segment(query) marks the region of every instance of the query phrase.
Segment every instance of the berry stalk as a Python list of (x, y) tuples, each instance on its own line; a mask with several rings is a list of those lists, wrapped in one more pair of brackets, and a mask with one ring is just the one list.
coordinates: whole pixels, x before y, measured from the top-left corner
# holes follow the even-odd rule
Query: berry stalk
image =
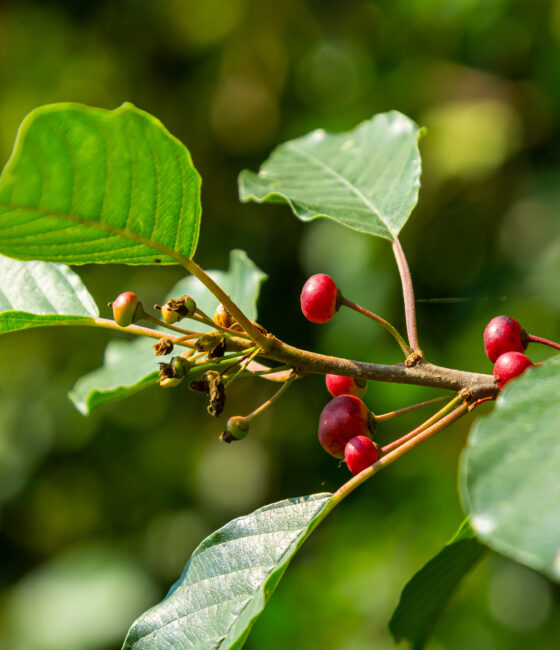
[(367, 317), (376, 322), (386, 329), (393, 337), (399, 345), (404, 353), (405, 357), (409, 356), (412, 350), (411, 349), (404, 339), (392, 324), (376, 314), (343, 297), (341, 298), (341, 305), (345, 306)]
[(400, 438), (390, 443), (382, 448), (382, 452), (385, 454), (390, 452), (393, 450), (398, 448), (421, 433), (429, 427), (435, 424), (453, 408), (463, 401), (462, 396), (457, 396), (427, 420), (411, 431)]
[(542, 344), (549, 346), (558, 350), (560, 350), (560, 344), (544, 338), (532, 335), (528, 335), (528, 340), (531, 342)]

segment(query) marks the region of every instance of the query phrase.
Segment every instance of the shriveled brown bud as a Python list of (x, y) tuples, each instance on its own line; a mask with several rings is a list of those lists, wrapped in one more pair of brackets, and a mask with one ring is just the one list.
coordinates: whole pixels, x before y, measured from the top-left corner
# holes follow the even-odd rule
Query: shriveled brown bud
[(169, 354), (173, 351), (174, 347), (173, 342), (170, 338), (164, 337), (159, 340), (158, 342), (153, 345), (154, 351), (156, 356), (163, 356)]

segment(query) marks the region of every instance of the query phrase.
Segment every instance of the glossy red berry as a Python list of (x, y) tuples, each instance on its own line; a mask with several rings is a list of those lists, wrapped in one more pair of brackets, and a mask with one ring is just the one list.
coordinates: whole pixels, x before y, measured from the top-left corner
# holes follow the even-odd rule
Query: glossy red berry
[(529, 342), (527, 334), (518, 321), (511, 317), (503, 314), (492, 319), (487, 325), (484, 332), (484, 343), (485, 351), (489, 359), (494, 362), (504, 353), (513, 351), (522, 353), (526, 348)]
[(376, 462), (379, 458), (379, 451), (375, 443), (370, 438), (360, 435), (352, 438), (348, 441), (345, 447), (344, 454), (346, 463), (351, 473), (355, 475), (359, 473)]
[(354, 437), (360, 435), (368, 437), (375, 431), (375, 418), (364, 403), (358, 397), (351, 395), (342, 395), (330, 401), (324, 408), (320, 416), (318, 434), (320, 444), (328, 453), (337, 458), (344, 459), (344, 449), (347, 442)]
[(301, 308), (304, 315), (307, 319), (314, 323), (324, 323), (330, 320), (335, 314), (340, 306), (340, 293), (335, 283), (330, 276), (323, 274), (317, 274), (310, 277), (306, 282), (303, 287), (300, 298)]
[(512, 379), (519, 376), (529, 367), (534, 365), (527, 356), (520, 352), (512, 351), (502, 354), (496, 361), (494, 367), (494, 376), (497, 381), (498, 386), (501, 388), (507, 384)]
[(335, 397), (345, 394), (354, 395), (358, 397), (363, 397), (367, 389), (367, 381), (359, 379), (331, 374), (327, 374), (325, 378), (327, 389), (332, 396)]
[(113, 311), (113, 318), (117, 324), (124, 328), (134, 322), (137, 313), (137, 308), (139, 303), (137, 295), (129, 290), (120, 294), (113, 302), (109, 304)]

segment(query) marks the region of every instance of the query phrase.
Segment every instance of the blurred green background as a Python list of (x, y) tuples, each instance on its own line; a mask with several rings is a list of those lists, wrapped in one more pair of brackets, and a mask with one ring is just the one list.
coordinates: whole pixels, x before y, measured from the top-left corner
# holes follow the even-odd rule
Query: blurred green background
[[(559, 339), (560, 205), (560, 1), (549, 0), (260, 0), (3, 1), (0, 6), (0, 161), (7, 161), (19, 121), (37, 104), (73, 100), (113, 109), (126, 99), (158, 116), (189, 148), (203, 179), (203, 222), (197, 260), (206, 268), (226, 268), (229, 248), (242, 247), (269, 276), (260, 304), (260, 322), (293, 345), (370, 361), (396, 363), (400, 351), (384, 332), (351, 313), (341, 313), (327, 326), (312, 326), (299, 313), (298, 294), (308, 273), (331, 272), (346, 295), (403, 326), (399, 284), (389, 246), (325, 220), (303, 225), (285, 207), (240, 205), (235, 180), (242, 167), (256, 169), (275, 144), (318, 127), (342, 131), (377, 112), (396, 108), (429, 128), (421, 145), (424, 167), (420, 204), (402, 234), (416, 286), (421, 344), (433, 362), (476, 371), (491, 372), (482, 347), (482, 330), (491, 316), (509, 312), (532, 333)], [(291, 496), (336, 489), (349, 475), (318, 447), (315, 424), (327, 397), (321, 377), (307, 378), (286, 394), (283, 403), (263, 416), (243, 444), (227, 446), (216, 440), (222, 424), (206, 415), (204, 401), (181, 387), (167, 392), (154, 388), (83, 418), (65, 397), (76, 379), (102, 362), (106, 333), (64, 329), (38, 329), (0, 338), (0, 647), (12, 650), (100, 650), (118, 648), (134, 616), (163, 596), (197, 543), (216, 527), (263, 504)], [(362, 650), (394, 648), (386, 624), (407, 579), (451, 537), (463, 517), (456, 490), (457, 459), (471, 422), (465, 419), (359, 489), (315, 533), (294, 562), (246, 645), (249, 650)], [(429, 650), (557, 649), (560, 632), (560, 590), (536, 574), (496, 556), (489, 556), (465, 583), (434, 632)], [(123, 289), (136, 290), (148, 305), (159, 300), (181, 275), (180, 269), (106, 266), (78, 269), (106, 316), (105, 304)], [(380, 413), (435, 395), (432, 390), (371, 384), (365, 401)], [(256, 382), (235, 387), (225, 416), (247, 412), (271, 392)], [(419, 422), (419, 414), (379, 427), (379, 442), (386, 442)], [(531, 349), (533, 361), (546, 358), (546, 351)]]

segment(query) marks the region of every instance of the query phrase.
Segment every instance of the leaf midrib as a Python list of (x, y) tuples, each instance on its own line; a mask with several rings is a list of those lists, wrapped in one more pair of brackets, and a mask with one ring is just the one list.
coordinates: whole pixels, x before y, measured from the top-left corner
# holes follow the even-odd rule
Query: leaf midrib
[(12, 210), (27, 210), (43, 216), (49, 216), (65, 220), (96, 229), (100, 231), (120, 236), (148, 247), (170, 257), (181, 264), (188, 258), (160, 243), (128, 230), (122, 229), (104, 222), (92, 221), (74, 214), (62, 212), (46, 208), (40, 208), (36, 206), (0, 201), (0, 208), (4, 208)]
[(354, 185), (345, 177), (339, 172), (309, 152), (296, 146), (294, 143), (288, 143), (287, 148), (293, 151), (297, 154), (304, 156), (317, 166), (329, 173), (335, 178), (340, 181), (352, 191), (372, 212), (382, 222), (394, 240), (396, 236), (379, 209)]

